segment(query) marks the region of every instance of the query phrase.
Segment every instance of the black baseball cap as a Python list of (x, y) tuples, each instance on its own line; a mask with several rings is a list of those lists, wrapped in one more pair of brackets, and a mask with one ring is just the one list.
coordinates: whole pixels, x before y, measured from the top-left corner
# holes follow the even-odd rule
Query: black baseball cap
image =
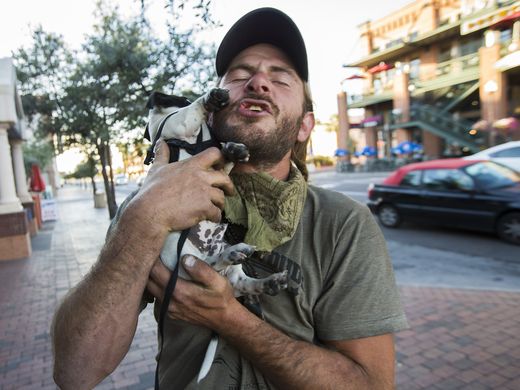
[(303, 81), (308, 81), (308, 63), (305, 45), (303, 38), (297, 26), (289, 16), (277, 9), (266, 7), (254, 10), (246, 14), (235, 23), (227, 33), (223, 39), (219, 47), (216, 58), (216, 70), (219, 77), (223, 76), (232, 61), (240, 52), (249, 47), (258, 44), (264, 43), (273, 45), (282, 50), (288, 57), (291, 61), (297, 73)]

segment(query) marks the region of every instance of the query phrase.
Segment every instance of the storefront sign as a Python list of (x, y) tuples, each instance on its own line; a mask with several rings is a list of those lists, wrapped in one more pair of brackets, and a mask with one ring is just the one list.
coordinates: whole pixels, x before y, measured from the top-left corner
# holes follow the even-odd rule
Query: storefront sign
[(502, 19), (512, 16), (516, 13), (520, 12), (520, 4), (517, 3), (507, 7), (502, 8), (493, 12), (473, 18), (469, 19), (465, 21), (461, 24), (461, 35), (465, 35), (473, 32), (496, 24), (502, 21)]

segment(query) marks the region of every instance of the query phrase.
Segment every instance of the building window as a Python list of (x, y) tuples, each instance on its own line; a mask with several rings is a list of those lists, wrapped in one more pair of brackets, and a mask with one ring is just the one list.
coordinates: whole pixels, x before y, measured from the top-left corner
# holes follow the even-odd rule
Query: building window
[(438, 56), (438, 63), (448, 61), (451, 59), (451, 47), (447, 46), (440, 48)]
[(419, 78), (420, 72), (420, 60), (421, 59), (417, 58), (410, 61), (410, 66), (409, 79), (411, 80), (415, 80)]
[(377, 94), (382, 92), (383, 90), (383, 84), (381, 78), (381, 74), (379, 73), (374, 76), (373, 84), (374, 92), (375, 93)]
[(467, 41), (462, 43), (460, 47), (460, 55), (463, 56), (475, 53), (477, 53), (480, 47), (482, 47), (483, 43), (483, 39), (482, 37), (478, 37), (478, 38)]
[(512, 31), (511, 29), (508, 29), (500, 31), (500, 42), (502, 43), (506, 43), (512, 40)]

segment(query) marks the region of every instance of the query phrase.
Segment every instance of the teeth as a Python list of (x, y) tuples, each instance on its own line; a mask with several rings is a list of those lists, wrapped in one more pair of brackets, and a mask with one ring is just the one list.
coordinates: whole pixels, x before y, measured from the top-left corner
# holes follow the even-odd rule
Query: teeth
[(252, 111), (262, 111), (262, 108), (260, 106), (256, 105), (252, 105), (248, 108)]

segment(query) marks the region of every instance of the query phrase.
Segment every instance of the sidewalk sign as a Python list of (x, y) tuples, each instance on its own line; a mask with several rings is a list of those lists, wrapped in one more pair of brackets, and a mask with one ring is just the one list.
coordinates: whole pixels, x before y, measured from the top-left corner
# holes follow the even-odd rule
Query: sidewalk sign
[(41, 208), (42, 220), (43, 222), (57, 220), (58, 218), (58, 211), (56, 203), (57, 202), (53, 199), (43, 199), (39, 202), (41, 202)]

